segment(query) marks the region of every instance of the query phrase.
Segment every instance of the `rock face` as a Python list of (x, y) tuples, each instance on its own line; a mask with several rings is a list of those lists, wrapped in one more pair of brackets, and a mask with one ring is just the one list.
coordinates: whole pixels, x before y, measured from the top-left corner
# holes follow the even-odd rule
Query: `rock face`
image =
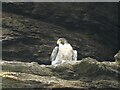
[(118, 64), (120, 64), (120, 49), (119, 52), (114, 56), (115, 58), (115, 62)]
[[(2, 72), (0, 72), (0, 77), (2, 77), (2, 87), (5, 88), (38, 88), (50, 90), (51, 89), (55, 90), (56, 88), (77, 90), (78, 89), (100, 89), (108, 88), (112, 89), (119, 89), (119, 83), (120, 70), (119, 72), (120, 66), (115, 62), (107, 62), (108, 60), (111, 61), (114, 59), (114, 55), (118, 52), (118, 22), (117, 24), (118, 16), (117, 10), (118, 8), (118, 3), (15, 3), (3, 3), (2, 8), (3, 12), (2, 13), (2, 35), (3, 33), (2, 40), (2, 55), (3, 61), (0, 61), (0, 63), (2, 66)], [(56, 45), (56, 40), (61, 37), (66, 38), (71, 45), (72, 43), (73, 49), (78, 50), (78, 61), (72, 62), (68, 64), (63, 64), (56, 67), (49, 65), (51, 63), (49, 58), (53, 49)], [(119, 53), (115, 57), (116, 61), (119, 61)], [(103, 62), (97, 62), (99, 61), (105, 61)]]
[(65, 38), (72, 44), (73, 48), (77, 50), (78, 52), (78, 59), (81, 59), (89, 56), (95, 58), (100, 61), (107, 60), (111, 60), (115, 59), (113, 57), (118, 50), (117, 31), (117, 24), (118, 26), (117, 19), (118, 21), (117, 14), (117, 8), (118, 4), (116, 3), (63, 3), (3, 3), (3, 12), (2, 16), (3, 16), (2, 22), (3, 32), (3, 59), (6, 60), (14, 60), (19, 61), (30, 62), (34, 61), (39, 63), (42, 64), (50, 64), (50, 62), (49, 58), (52, 51), (52, 50), (56, 44), (56, 40), (61, 37)]
[(44, 90), (46, 88), (49, 90), (51, 87), (53, 90), (56, 88), (66, 88), (70, 89), (77, 90), (77, 88), (82, 89), (89, 89), (93, 88), (97, 90), (97, 89), (101, 90), (105, 88), (108, 88), (113, 90), (115, 89), (119, 89), (118, 77), (120, 74), (120, 72), (118, 71), (120, 68), (115, 62), (99, 62), (94, 59), (87, 57), (89, 58), (85, 58), (79, 61), (74, 62), (67, 64), (59, 65), (61, 66), (56, 67), (49, 65), (39, 65), (38, 63), (34, 62), (28, 63), (24, 62), (12, 61), (0, 61), (0, 63), (2, 66), (2, 72), (0, 72), (0, 77), (4, 78), (3, 79), (2, 83), (3, 81), (2, 87), (5, 88), (40, 88)]

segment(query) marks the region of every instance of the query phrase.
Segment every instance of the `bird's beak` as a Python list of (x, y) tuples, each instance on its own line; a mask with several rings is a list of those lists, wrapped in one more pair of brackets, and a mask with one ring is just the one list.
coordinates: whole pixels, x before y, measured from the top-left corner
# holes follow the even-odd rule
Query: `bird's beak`
[(57, 41), (58, 46), (61, 42), (59, 41)]

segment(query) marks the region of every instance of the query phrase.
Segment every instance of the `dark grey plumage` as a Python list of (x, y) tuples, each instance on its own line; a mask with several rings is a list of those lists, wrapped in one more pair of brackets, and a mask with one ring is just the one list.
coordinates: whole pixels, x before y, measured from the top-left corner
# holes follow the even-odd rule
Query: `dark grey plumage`
[(53, 50), (51, 55), (50, 58), (51, 61), (54, 61), (57, 55), (59, 48), (57, 45)]

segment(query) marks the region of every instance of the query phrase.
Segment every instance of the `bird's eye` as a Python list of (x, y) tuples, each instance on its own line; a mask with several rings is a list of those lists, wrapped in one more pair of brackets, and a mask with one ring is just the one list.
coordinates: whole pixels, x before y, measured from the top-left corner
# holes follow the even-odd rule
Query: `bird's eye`
[(64, 41), (61, 41), (61, 44), (64, 44)]

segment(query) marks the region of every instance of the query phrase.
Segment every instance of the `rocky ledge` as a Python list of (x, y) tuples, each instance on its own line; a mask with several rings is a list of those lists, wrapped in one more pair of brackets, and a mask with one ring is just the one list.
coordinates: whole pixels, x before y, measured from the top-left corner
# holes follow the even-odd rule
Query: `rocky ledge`
[(0, 61), (0, 63), (2, 66), (2, 72), (0, 72), (0, 76), (3, 78), (3, 82), (2, 87), (5, 88), (36, 88), (49, 89), (62, 88), (78, 89), (92, 89), (90, 88), (99, 89), (109, 88), (114, 89), (119, 89), (118, 85), (119, 86), (120, 86), (118, 82), (119, 80), (118, 76), (120, 75), (119, 68), (120, 70), (120, 66), (115, 62), (99, 62), (95, 59), (88, 57), (89, 58), (84, 58), (81, 60), (74, 62), (68, 63), (70, 64), (65, 64), (55, 67), (51, 65), (39, 65), (38, 63), (34, 62), (28, 63), (24, 62), (12, 61), (3, 61), (5, 60)]

